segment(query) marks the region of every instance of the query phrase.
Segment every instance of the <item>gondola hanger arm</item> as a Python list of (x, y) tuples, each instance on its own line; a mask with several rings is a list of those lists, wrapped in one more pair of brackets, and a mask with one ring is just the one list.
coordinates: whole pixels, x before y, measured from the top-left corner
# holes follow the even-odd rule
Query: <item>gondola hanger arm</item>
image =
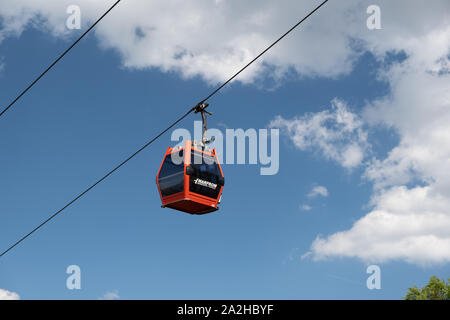
[(206, 114), (212, 116), (212, 113), (206, 110), (206, 108), (210, 105), (207, 103), (201, 102), (194, 107), (194, 113), (201, 113), (202, 118), (203, 130), (202, 139), (201, 144), (203, 148), (214, 140), (213, 138), (208, 138), (206, 137), (207, 129), (207, 125)]

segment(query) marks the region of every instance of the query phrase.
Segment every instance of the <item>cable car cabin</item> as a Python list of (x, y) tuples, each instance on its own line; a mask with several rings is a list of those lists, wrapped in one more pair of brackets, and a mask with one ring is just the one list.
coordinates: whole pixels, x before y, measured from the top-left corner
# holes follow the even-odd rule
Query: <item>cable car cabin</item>
[(190, 141), (186, 141), (185, 146), (176, 149), (169, 147), (167, 150), (157, 175), (157, 184), (162, 202), (162, 207), (166, 207), (192, 214), (206, 214), (218, 210), (218, 206), (224, 184), (224, 180), (223, 173), (216, 154), (215, 149), (211, 149), (202, 150), (201, 146), (197, 147)]

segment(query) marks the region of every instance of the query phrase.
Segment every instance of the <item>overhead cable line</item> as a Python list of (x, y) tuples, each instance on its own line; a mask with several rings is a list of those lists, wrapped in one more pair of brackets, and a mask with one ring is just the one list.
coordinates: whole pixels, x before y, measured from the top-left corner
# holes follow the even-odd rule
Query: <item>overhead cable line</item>
[(116, 171), (141, 152), (165, 133), (177, 124), (192, 112), (191, 109), (182, 116), (168, 127), (157, 135), (144, 145), (138, 150), (127, 158), (97, 181), (81, 193), (59, 210), (52, 215), (31, 231), (27, 234), (17, 241), (6, 250), (0, 254), (0, 258), (20, 243), (55, 217), (79, 199)]
[(205, 98), (202, 102), (206, 102), (208, 100), (225, 86), (235, 78), (242, 72), (246, 69), (258, 59), (274, 46), (290, 33), (295, 29), (307, 19), (318, 10), (326, 3), (329, 1), (325, 0), (307, 15), (292, 27), (285, 33), (275, 41), (258, 55), (246, 65), (242, 68), (225, 82), (216, 89)]
[(249, 63), (242, 68), (230, 78), (216, 89), (204, 99), (189, 110), (183, 115), (145, 144), (138, 150), (106, 174), (96, 182), (81, 193), (59, 210), (52, 215), (31, 231), (22, 237), (0, 254), (0, 258), (27, 238), (74, 203), (120, 168), (137, 155), (149, 146), (160, 137), (176, 125), (191, 113), (200, 109), (202, 104), (208, 100), (230, 82), (238, 75), (265, 53), (288, 34), (291, 32), (327, 2), (329, 0), (325, 0), (305, 17), (263, 51)]
[(58, 63), (64, 56), (84, 38), (102, 19), (112, 11), (112, 9), (118, 5), (121, 0), (117, 0), (96, 22), (92, 25), (70, 46), (44, 71), (33, 81), (15, 98), (10, 102), (8, 106), (3, 109), (0, 113), (0, 117), (4, 115), (10, 108), (30, 90), (38, 81)]

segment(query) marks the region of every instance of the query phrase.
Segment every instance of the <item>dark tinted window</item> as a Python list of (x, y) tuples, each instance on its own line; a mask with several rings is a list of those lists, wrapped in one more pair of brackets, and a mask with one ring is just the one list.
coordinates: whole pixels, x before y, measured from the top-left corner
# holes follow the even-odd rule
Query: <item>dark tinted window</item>
[(218, 184), (218, 179), (221, 175), (219, 166), (215, 158), (197, 151), (192, 151), (191, 158), (191, 165), (194, 170), (194, 174), (190, 176), (190, 180), (189, 187), (190, 191), (209, 197), (213, 198), (217, 198), (220, 190), (220, 186)]
[[(174, 163), (172, 158), (172, 154), (167, 155), (161, 168), (158, 181), (162, 196), (167, 196), (173, 194), (178, 193), (183, 191), (184, 181), (184, 161), (179, 164)], [(183, 160), (184, 150), (180, 150), (177, 155), (181, 159)]]

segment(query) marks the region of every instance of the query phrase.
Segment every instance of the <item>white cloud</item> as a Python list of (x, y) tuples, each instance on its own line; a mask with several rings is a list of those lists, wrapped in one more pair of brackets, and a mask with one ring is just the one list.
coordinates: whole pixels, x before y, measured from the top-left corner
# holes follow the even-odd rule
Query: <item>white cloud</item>
[[(282, 5), (271, 0), (249, 1), (230, 0), (224, 1), (170, 0), (150, 1), (128, 0), (120, 3), (94, 30), (102, 48), (114, 50), (119, 53), (124, 67), (142, 69), (157, 68), (165, 72), (174, 71), (187, 78), (198, 76), (212, 84), (225, 80), (254, 57), (321, 2), (317, 0), (305, 0), (300, 3), (295, 0), (285, 0)], [(349, 34), (337, 26), (347, 26), (349, 20), (346, 16), (349, 5), (331, 1), (305, 23), (300, 31), (296, 31), (275, 47), (256, 64), (247, 69), (237, 80), (247, 84), (264, 74), (280, 80), (289, 69), (294, 70), (302, 76), (318, 76), (335, 77), (350, 72), (358, 54), (352, 49)], [(18, 36), (28, 27), (33, 27), (63, 38), (69, 37), (73, 33), (65, 28), (66, 8), (72, 4), (73, 0), (5, 0), (0, 3), (0, 16), (3, 20), (3, 27), (0, 31), (0, 38)], [(115, 0), (78, 0), (82, 15), (82, 25), (84, 29), (101, 15)], [(363, 19), (361, 25), (366, 26)]]
[(316, 197), (317, 196), (327, 197), (328, 195), (328, 191), (326, 187), (322, 186), (316, 186), (308, 193), (307, 197), (312, 198)]
[[(311, 199), (312, 198), (319, 197), (327, 197), (328, 195), (328, 191), (326, 187), (322, 186), (314, 186), (312, 189), (306, 196)], [(313, 207), (307, 204), (301, 204), (300, 206), (300, 210), (305, 211), (311, 211)]]
[[(140, 69), (157, 68), (165, 72), (174, 71), (185, 77), (199, 76), (211, 83), (223, 81), (254, 57), (321, 2), (321, 0), (285, 0), (279, 3), (271, 0), (247, 1), (234, 0), (222, 1), (169, 0), (141, 1), (137, 0), (127, 0), (120, 3), (94, 30), (102, 48), (114, 50), (120, 54), (124, 67)], [(373, 1), (365, 0), (356, 2), (348, 1), (330, 1), (300, 27), (279, 43), (258, 62), (243, 73), (237, 80), (247, 83), (255, 81), (263, 74), (280, 80), (287, 71), (294, 70), (302, 77), (336, 77), (350, 72), (358, 56), (367, 49), (382, 59), (388, 50), (401, 50), (413, 45), (417, 35), (424, 35), (426, 30), (439, 26), (448, 21), (449, 0), (434, 0), (432, 6), (421, 1), (399, 0), (378, 0), (382, 13), (382, 30), (369, 31), (366, 26), (366, 9)], [(5, 0), (0, 2), (0, 18), (3, 22), (0, 31), (0, 42), (4, 37), (18, 36), (27, 28), (32, 27), (62, 38), (75, 37), (75, 32), (66, 29), (67, 7), (73, 4), (72, 0)], [(82, 16), (82, 28), (86, 28), (109, 8), (116, 0), (78, 0)]]
[(444, 23), (424, 33), (423, 29), (415, 38), (411, 35), (406, 39), (399, 38), (409, 55), (406, 61), (395, 65), (383, 73), (383, 77), (388, 81), (391, 87), (391, 95), (369, 103), (364, 112), (364, 119), (373, 125), (389, 126), (399, 134), (400, 143), (391, 150), (385, 159), (374, 159), (366, 169), (365, 178), (374, 183), (374, 194), (371, 200), (372, 210), (354, 224), (349, 230), (338, 232), (327, 237), (317, 237), (311, 247), (311, 254), (315, 260), (330, 257), (356, 257), (368, 262), (380, 262), (398, 259), (420, 265), (450, 263), (450, 75), (448, 71), (450, 48), (450, 27)]
[(0, 289), (0, 300), (20, 300), (20, 296), (17, 293), (8, 291), (3, 289)]
[(312, 209), (312, 207), (311, 206), (306, 204), (302, 204), (301, 206), (300, 204), (300, 209), (303, 211), (311, 211)]
[(421, 265), (427, 265), (450, 262), (450, 217), (448, 210), (450, 204), (449, 199), (433, 194), (429, 187), (418, 187), (411, 189), (401, 186), (386, 191), (376, 199), (376, 205), (373, 210), (354, 224), (350, 230), (339, 232), (325, 238), (317, 237), (311, 246), (311, 250), (316, 260), (337, 256), (359, 258), (369, 263), (382, 262), (399, 259)]
[(114, 291), (109, 291), (105, 293), (102, 297), (98, 298), (101, 300), (116, 300), (120, 299), (119, 293), (118, 290), (112, 290)]
[(331, 109), (320, 112), (307, 114), (303, 116), (288, 120), (278, 116), (270, 122), (269, 126), (279, 128), (286, 134), (287, 134), (296, 147), (302, 150), (312, 150), (316, 149), (320, 150), (321, 154), (327, 158), (335, 161), (344, 167), (350, 169), (360, 165), (369, 149), (369, 145), (367, 142), (367, 133), (363, 128), (363, 123), (356, 114), (349, 111), (345, 103), (339, 99), (334, 99), (331, 104)]

